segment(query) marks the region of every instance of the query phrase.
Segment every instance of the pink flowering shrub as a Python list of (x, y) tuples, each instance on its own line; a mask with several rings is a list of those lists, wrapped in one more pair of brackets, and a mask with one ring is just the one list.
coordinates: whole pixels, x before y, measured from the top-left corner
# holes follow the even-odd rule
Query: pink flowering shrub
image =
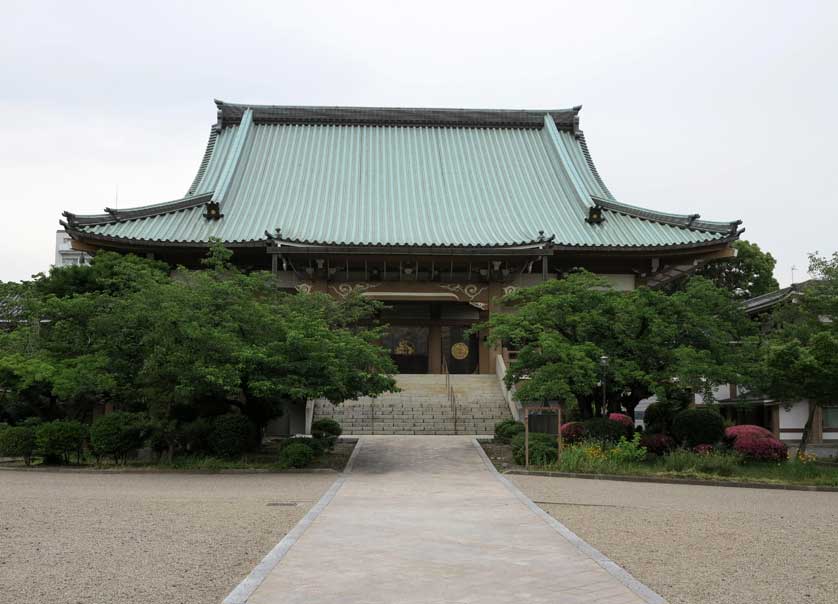
[(725, 441), (729, 444), (733, 444), (741, 437), (754, 439), (765, 438), (774, 438), (773, 433), (765, 428), (754, 425), (739, 425), (730, 427), (725, 430)]
[(644, 434), (640, 440), (640, 445), (646, 448), (649, 453), (659, 456), (663, 455), (674, 449), (675, 443), (673, 438), (664, 434)]
[(692, 448), (694, 453), (701, 455), (708, 455), (714, 452), (714, 446), (709, 444), (700, 444)]
[(565, 443), (570, 444), (578, 443), (585, 438), (585, 430), (584, 425), (580, 422), (568, 422), (561, 425), (561, 433), (562, 439)]
[(772, 436), (745, 436), (741, 435), (734, 440), (733, 448), (736, 452), (749, 459), (759, 461), (785, 461), (788, 456), (787, 446), (783, 443)]
[(607, 416), (609, 420), (618, 422), (628, 427), (633, 428), (635, 424), (633, 420), (627, 415), (620, 413), (611, 413)]

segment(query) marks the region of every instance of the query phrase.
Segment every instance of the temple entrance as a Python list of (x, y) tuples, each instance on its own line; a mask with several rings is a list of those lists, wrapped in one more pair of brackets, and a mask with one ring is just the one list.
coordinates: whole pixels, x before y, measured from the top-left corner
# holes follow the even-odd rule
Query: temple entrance
[(390, 350), (391, 356), (397, 366), (400, 373), (408, 373), (412, 374), (423, 373), (428, 373), (429, 367), (428, 344), (430, 327), (391, 326), (381, 342)]
[(390, 326), (382, 340), (382, 344), (387, 347), (400, 373), (414, 374), (421, 373), (441, 373), (444, 359), (451, 374), (464, 374), (478, 373), (480, 356), (479, 339), (476, 335), (466, 335), (467, 330), (481, 319), (478, 309), (466, 303), (458, 302), (408, 302), (395, 301), (388, 302), (379, 319)]
[(441, 331), (441, 339), (442, 353), (446, 359), (449, 372), (453, 374), (469, 374), (477, 372), (479, 354), (478, 349), (478, 340), (476, 335), (466, 335), (467, 327), (456, 327), (442, 326)]

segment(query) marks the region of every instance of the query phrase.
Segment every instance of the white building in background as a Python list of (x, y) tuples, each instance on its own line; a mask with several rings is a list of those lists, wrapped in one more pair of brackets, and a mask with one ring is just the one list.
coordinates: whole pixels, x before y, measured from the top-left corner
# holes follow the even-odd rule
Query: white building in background
[(88, 264), (90, 260), (90, 256), (87, 253), (73, 249), (71, 245), (71, 239), (65, 230), (57, 230), (55, 240), (55, 255), (54, 266), (58, 267), (79, 265)]

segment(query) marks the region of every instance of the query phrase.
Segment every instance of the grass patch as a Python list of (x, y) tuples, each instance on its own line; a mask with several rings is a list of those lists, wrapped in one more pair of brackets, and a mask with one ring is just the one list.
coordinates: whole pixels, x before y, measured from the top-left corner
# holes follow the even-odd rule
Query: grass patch
[[(784, 462), (762, 462), (746, 461), (736, 453), (723, 451), (701, 454), (686, 450), (676, 450), (666, 455), (641, 458), (631, 446), (631, 441), (614, 447), (594, 442), (585, 442), (563, 448), (560, 459), (555, 463), (542, 466), (530, 466), (534, 470), (603, 475), (617, 475), (707, 480), (722, 480), (760, 483), (838, 487), (838, 465), (791, 459)], [(505, 445), (494, 443), (487, 445), (487, 452), (493, 460), (510, 458), (500, 451)], [(501, 469), (510, 469), (510, 464), (504, 463)]]

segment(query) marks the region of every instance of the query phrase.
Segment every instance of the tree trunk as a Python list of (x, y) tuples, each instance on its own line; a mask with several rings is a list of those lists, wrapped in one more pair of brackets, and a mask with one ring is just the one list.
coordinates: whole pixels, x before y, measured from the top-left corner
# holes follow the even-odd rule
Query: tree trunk
[(813, 401), (809, 401), (809, 410), (806, 423), (802, 435), (798, 450), (798, 456), (805, 454), (809, 439), (811, 434), (815, 411), (817, 406)]

